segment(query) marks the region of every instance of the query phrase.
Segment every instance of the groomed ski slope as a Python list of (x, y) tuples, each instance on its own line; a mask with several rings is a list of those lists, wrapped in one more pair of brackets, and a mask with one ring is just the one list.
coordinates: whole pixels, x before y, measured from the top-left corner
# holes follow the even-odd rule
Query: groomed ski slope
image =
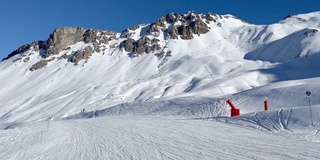
[[(173, 40), (166, 42), (164, 51), (171, 51), (172, 57), (161, 59), (151, 54), (146, 54), (130, 59), (127, 52), (107, 50), (104, 54), (93, 54), (88, 63), (82, 61), (77, 67), (67, 61), (59, 61), (58, 57), (45, 68), (32, 72), (28, 71), (31, 66), (42, 59), (37, 52), (33, 54), (28, 62), (13, 61), (18, 55), (11, 60), (0, 62), (0, 110), (0, 160), (57, 160), (126, 159), (172, 159), (176, 160), (203, 159), (256, 159), (260, 160), (267, 159), (273, 160), (278, 159), (319, 159), (320, 104), (319, 67), (319, 17), (319, 12), (295, 16), (272, 25), (258, 26), (243, 23), (238, 19), (224, 17), (222, 23), (223, 27), (218, 27), (215, 23), (210, 24), (213, 29), (205, 35), (195, 36), (191, 41)], [(241, 111), (242, 116), (230, 118), (224, 98), (230, 98)], [(305, 92), (312, 91), (311, 99), (313, 118), (312, 122)], [(270, 108), (268, 112), (262, 111), (264, 97), (268, 97)], [(71, 52), (87, 45), (79, 42), (65, 52)], [(212, 79), (204, 67), (208, 68), (213, 77)], [(120, 39), (110, 43), (122, 43)], [(79, 114), (82, 109), (86, 110), (84, 114)], [(226, 95), (219, 90), (220, 86)]]
[[(272, 160), (277, 159), (306, 159), (310, 160), (315, 159), (320, 159), (319, 151), (320, 147), (320, 136), (318, 136), (320, 118), (314, 116), (314, 125), (311, 126), (308, 107), (299, 107), (301, 108), (283, 109), (265, 112), (266, 111), (243, 115), (239, 117), (233, 118), (222, 117), (218, 118), (204, 118), (199, 119), (187, 117), (145, 116), (114, 116), (85, 119), (57, 120), (19, 124), (2, 124), (0, 132), (0, 158), (6, 160), (29, 160), (38, 159), (55, 160), (60, 159), (69, 160), (108, 159), (112, 160), (135, 159), (149, 160), (150, 159), (211, 159), (260, 159), (258, 160), (268, 159)], [(320, 106), (313, 107), (313, 114), (318, 115)]]

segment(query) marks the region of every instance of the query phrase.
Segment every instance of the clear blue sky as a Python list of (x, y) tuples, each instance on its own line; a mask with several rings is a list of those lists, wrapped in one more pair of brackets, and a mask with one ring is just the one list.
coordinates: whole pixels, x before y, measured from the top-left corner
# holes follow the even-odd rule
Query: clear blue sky
[(120, 32), (131, 26), (144, 23), (151, 23), (155, 21), (160, 17), (168, 13), (175, 12), (180, 14), (184, 14), (188, 11), (194, 11), (200, 13), (204, 13), (231, 14), (236, 16), (245, 21), (255, 24), (268, 24), (275, 23), (290, 14), (308, 13), (309, 12), (320, 11), (320, 4), (319, 0), (265, 0), (261, 1), (257, 0), (155, 0), (68, 0), (0, 0), (0, 60), (23, 44), (28, 44), (35, 40), (46, 40), (51, 32), (58, 27), (67, 26), (78, 26), (86, 28), (93, 28)]

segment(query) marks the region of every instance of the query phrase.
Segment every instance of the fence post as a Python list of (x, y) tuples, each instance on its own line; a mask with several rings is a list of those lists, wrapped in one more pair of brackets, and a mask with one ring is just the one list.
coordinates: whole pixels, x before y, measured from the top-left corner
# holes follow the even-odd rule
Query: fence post
[(267, 97), (265, 97), (264, 106), (264, 110), (267, 111), (268, 109), (268, 104)]

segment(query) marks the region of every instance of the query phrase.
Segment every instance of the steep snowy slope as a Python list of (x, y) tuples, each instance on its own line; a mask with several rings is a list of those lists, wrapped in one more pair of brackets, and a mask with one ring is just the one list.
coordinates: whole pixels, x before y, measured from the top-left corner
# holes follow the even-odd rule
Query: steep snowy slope
[[(276, 24), (260, 25), (249, 24), (231, 15), (201, 14), (190, 12), (183, 15), (172, 13), (161, 17), (153, 23), (134, 26), (125, 30), (121, 33), (76, 27), (65, 27), (56, 29), (46, 41), (37, 41), (20, 47), (5, 58), (0, 64), (0, 158), (6, 159), (176, 159), (320, 159), (318, 152), (319, 148), (320, 112), (320, 96), (319, 46), (320, 12), (290, 16)], [(229, 117), (230, 111), (225, 102), (228, 97), (242, 113), (239, 117)], [(268, 97), (269, 111), (263, 111), (263, 102)], [(306, 91), (311, 91), (311, 96), (307, 98)]]
[[(320, 74), (316, 69), (319, 50), (317, 43), (319, 39), (318, 26), (319, 12), (293, 16), (284, 20), (279, 23), (265, 26), (258, 26), (244, 22), (231, 15), (201, 14), (190, 12), (183, 15), (172, 13), (160, 18), (155, 23), (134, 26), (120, 33), (75, 27), (66, 27), (55, 30), (49, 37), (47, 41), (36, 41), (29, 45), (23, 46), (13, 52), (0, 63), (0, 105), (1, 109), (0, 118), (2, 122), (38, 120), (43, 117), (62, 118), (77, 114), (83, 109), (87, 111), (100, 110), (125, 104), (157, 101), (180, 98), (184, 101), (190, 97), (200, 101), (205, 97), (209, 98), (203, 105), (213, 100), (212, 104), (220, 104), (225, 100), (225, 96), (235, 100), (236, 104), (246, 113), (259, 110), (252, 102), (261, 103), (246, 97), (248, 92), (254, 98), (262, 99), (266, 96), (272, 97), (274, 91), (272, 82), (283, 82), (283, 84), (292, 84), (288, 91), (282, 89), (281, 84), (275, 97), (288, 97), (293, 94), (304, 94), (305, 90), (313, 89), (317, 90), (318, 86), (316, 82)], [(295, 82), (308, 78), (316, 78), (312, 84), (299, 85)], [(159, 109), (157, 113), (161, 115), (168, 112)], [(221, 112), (221, 107), (225, 105), (212, 106)], [(203, 115), (215, 115), (221, 113), (203, 113)], [(213, 76), (213, 79), (206, 70), (205, 65)], [(276, 108), (282, 107), (275, 104)], [(220, 86), (224, 93), (219, 90)]]
[(257, 59), (265, 61), (276, 62), (284, 62), (292, 60), (300, 57), (304, 57), (316, 54), (319, 54), (320, 48), (318, 44), (319, 44), (320, 37), (319, 30), (317, 29), (313, 29), (305, 28), (307, 29), (300, 30), (285, 37), (281, 39), (277, 40), (257, 49), (247, 54), (245, 58), (250, 59)]

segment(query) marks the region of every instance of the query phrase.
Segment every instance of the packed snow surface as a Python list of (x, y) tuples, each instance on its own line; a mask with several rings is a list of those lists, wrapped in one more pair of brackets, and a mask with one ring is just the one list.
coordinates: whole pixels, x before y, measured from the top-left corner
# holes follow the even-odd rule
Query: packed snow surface
[[(320, 49), (319, 45), (320, 39), (320, 12), (290, 16), (278, 23), (267, 25), (255, 25), (246, 23), (230, 15), (220, 16), (215, 23), (209, 22), (210, 32), (195, 36), (192, 40), (166, 39), (161, 33), (158, 39), (166, 53), (170, 51), (171, 55), (160, 58), (151, 53), (132, 58), (129, 53), (123, 50), (113, 50), (107, 47), (102, 53), (94, 53), (87, 61), (80, 61), (77, 66), (66, 60), (58, 60), (62, 54), (80, 50), (91, 44), (80, 42), (73, 45), (52, 59), (45, 68), (34, 71), (28, 69), (42, 58), (36, 51), (27, 51), (21, 55), (17, 55), (0, 63), (0, 158), (6, 160), (55, 159), (185, 159), (320, 159), (319, 151), (320, 109), (320, 72), (319, 67)], [(140, 25), (130, 38), (137, 39), (145, 34), (149, 24)], [(242, 114), (237, 117), (230, 117), (230, 107), (225, 103), (229, 98)], [(123, 39), (116, 37), (109, 45), (119, 45)], [(266, 97), (269, 105), (269, 111), (263, 111)], [(30, 55), (29, 60), (25, 62), (17, 58)], [(307, 96), (305, 91), (311, 91), (311, 95)]]
[(39, 122), (25, 124), (4, 130), (0, 131), (0, 156), (4, 159), (45, 159), (49, 160), (60, 159), (77, 159), (81, 160), (94, 159), (202, 159), (311, 159), (319, 159), (320, 155), (318, 154), (320, 138), (317, 134), (318, 130), (308, 127), (304, 134), (310, 138), (308, 142), (301, 137), (296, 138), (295, 131), (279, 131), (279, 133), (272, 133), (257, 129), (253, 127), (244, 127), (240, 125), (232, 125), (220, 122), (219, 119), (194, 119), (177, 117), (123, 116), (113, 116), (100, 118), (75, 120)]

